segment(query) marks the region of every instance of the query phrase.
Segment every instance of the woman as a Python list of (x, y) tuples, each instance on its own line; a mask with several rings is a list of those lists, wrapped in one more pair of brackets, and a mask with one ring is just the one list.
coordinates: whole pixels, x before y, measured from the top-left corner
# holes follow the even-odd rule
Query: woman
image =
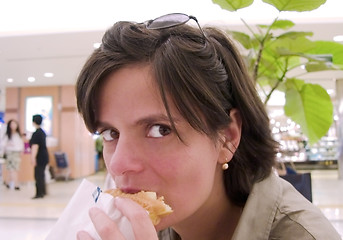
[(49, 156), (46, 144), (46, 135), (44, 131), (41, 126), (43, 119), (41, 115), (37, 114), (32, 116), (33, 125), (37, 130), (33, 133), (29, 142), (31, 149), (31, 162), (34, 167), (34, 173), (36, 189), (36, 193), (33, 199), (43, 198), (46, 194), (45, 168), (49, 161)]
[(8, 121), (6, 132), (1, 145), (2, 153), (6, 155), (6, 167), (8, 171), (7, 180), (6, 178), (5, 183), (6, 187), (11, 189), (20, 190), (18, 179), (18, 172), (20, 167), (21, 159), (21, 155), (23, 151), (24, 147), (24, 142), (23, 142), (18, 122), (13, 119)]
[[(116, 206), (131, 222), (136, 239), (284, 239), (290, 236), (294, 239), (339, 239), (339, 235), (319, 210), (301, 196), (295, 189), (272, 173), (277, 145), (272, 138), (269, 128), (269, 119), (239, 54), (227, 37), (217, 29), (211, 28), (191, 27), (184, 23), (193, 18), (183, 14), (170, 14), (145, 23), (118, 22), (105, 33), (101, 47), (92, 54), (79, 75), (76, 87), (77, 106), (90, 132), (101, 134), (104, 140), (103, 154), (107, 169), (113, 178), (117, 187), (125, 192), (132, 193), (142, 190), (151, 190), (162, 196), (173, 209), (173, 213), (167, 216), (154, 228), (145, 210), (130, 200), (117, 198)], [(124, 239), (114, 222), (99, 209), (93, 207), (90, 211), (90, 216), (97, 231), (102, 239)], [(92, 239), (86, 231), (80, 231), (77, 239)]]

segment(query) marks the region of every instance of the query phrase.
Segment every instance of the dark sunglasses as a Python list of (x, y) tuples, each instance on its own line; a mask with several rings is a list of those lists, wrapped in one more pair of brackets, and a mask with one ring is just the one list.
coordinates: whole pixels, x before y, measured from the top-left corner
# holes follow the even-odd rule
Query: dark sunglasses
[(145, 23), (147, 29), (162, 29), (174, 27), (179, 26), (186, 23), (191, 19), (193, 19), (196, 23), (205, 39), (207, 38), (206, 37), (196, 17), (188, 15), (181, 13), (172, 13), (170, 14), (164, 15), (154, 19), (155, 20), (149, 20)]

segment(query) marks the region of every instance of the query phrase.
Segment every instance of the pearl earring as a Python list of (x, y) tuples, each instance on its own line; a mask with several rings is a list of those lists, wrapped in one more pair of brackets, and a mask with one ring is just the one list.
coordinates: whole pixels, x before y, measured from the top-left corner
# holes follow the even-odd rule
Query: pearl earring
[(222, 169), (225, 170), (227, 170), (229, 167), (228, 163), (228, 159), (226, 158), (225, 157), (226, 162), (222, 165)]

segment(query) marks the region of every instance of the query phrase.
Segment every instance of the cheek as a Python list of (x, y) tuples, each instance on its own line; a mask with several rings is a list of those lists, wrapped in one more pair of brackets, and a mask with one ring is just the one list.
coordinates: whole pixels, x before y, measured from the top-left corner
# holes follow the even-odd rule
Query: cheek
[(170, 174), (173, 178), (173, 184), (177, 185), (183, 192), (187, 192), (191, 193), (199, 189), (199, 187), (206, 189), (210, 189), (212, 185), (213, 180), (216, 166), (216, 159), (215, 154), (201, 152), (192, 155), (186, 154), (183, 156), (178, 156), (181, 163), (174, 165), (177, 165)]
[(186, 217), (194, 212), (206, 202), (213, 190), (217, 165), (218, 153), (216, 149), (211, 147), (211, 145), (202, 144), (194, 146), (183, 151), (174, 151), (174, 154), (169, 157), (171, 163), (167, 164), (160, 169), (161, 174), (164, 174), (165, 177), (169, 177), (166, 196), (166, 199), (170, 201), (177, 214), (181, 218)]

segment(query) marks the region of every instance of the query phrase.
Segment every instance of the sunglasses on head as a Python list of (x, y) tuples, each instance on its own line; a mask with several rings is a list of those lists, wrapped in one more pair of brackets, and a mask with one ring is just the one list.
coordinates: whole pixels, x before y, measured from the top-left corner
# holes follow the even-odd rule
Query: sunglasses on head
[(182, 25), (186, 23), (191, 19), (195, 21), (205, 39), (206, 39), (205, 35), (196, 17), (189, 15), (181, 13), (172, 13), (170, 14), (164, 15), (156, 18), (152, 20), (148, 20), (145, 24), (147, 29), (164, 29), (178, 26)]

